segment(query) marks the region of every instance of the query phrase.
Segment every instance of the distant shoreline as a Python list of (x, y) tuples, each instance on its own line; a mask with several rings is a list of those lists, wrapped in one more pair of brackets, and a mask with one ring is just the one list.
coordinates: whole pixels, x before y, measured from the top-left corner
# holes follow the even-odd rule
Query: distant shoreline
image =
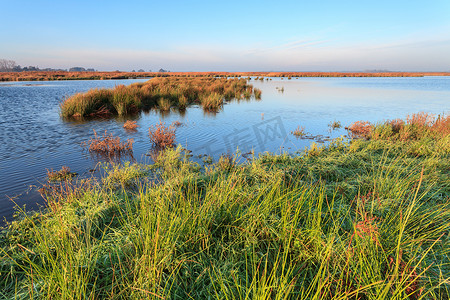
[(46, 81), (69, 80), (103, 80), (126, 79), (134, 79), (156, 77), (169, 77), (173, 76), (196, 77), (211, 77), (215, 76), (226, 77), (243, 77), (247, 76), (268, 77), (285, 77), (289, 78), (304, 77), (412, 77), (435, 76), (450, 76), (450, 72), (116, 72), (78, 72), (56, 71), (28, 71), (26, 72), (0, 72), (0, 82), (15, 81)]

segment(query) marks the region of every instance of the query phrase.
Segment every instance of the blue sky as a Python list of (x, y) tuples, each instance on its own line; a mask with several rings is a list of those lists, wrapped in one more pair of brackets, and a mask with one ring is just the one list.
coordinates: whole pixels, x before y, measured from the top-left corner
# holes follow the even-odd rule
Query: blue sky
[(0, 58), (15, 60), (21, 66), (36, 65), (40, 67), (67, 68), (74, 66), (92, 67), (99, 70), (166, 69), (173, 71), (352, 71), (374, 69), (383, 69), (405, 71), (450, 71), (450, 0), (408, 1), (369, 1), (365, 0), (353, 1), (281, 1), (198, 1), (194, 0), (176, 1), (103, 1), (99, 0), (57, 1), (44, 1), (0, 0), (2, 8), (0, 38)]

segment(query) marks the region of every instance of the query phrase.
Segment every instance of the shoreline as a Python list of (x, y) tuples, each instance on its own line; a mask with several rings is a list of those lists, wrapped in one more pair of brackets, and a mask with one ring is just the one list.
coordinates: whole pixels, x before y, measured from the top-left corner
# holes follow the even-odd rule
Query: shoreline
[(436, 76), (450, 76), (450, 72), (359, 72), (76, 72), (54, 71), (28, 71), (26, 72), (0, 72), (0, 82), (17, 81), (47, 81), (70, 80), (104, 80), (127, 79), (140, 79), (156, 77), (246, 77), (250, 76), (255, 77), (285, 77), (289, 78), (314, 77), (413, 77)]

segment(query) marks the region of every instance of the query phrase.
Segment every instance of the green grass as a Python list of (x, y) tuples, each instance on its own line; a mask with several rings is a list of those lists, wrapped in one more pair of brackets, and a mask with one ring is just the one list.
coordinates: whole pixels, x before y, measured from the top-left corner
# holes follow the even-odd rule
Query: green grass
[(181, 147), (167, 150), (150, 166), (131, 164), (106, 166), (101, 180), (73, 183), (72, 188), (47, 196), (48, 210), (40, 214), (19, 213), (17, 218), (1, 235), (0, 298), (37, 299), (273, 299), (448, 299), (450, 292), (449, 237), (450, 201), (450, 136), (435, 138), (425, 136), (407, 141), (388, 137), (356, 140), (336, 139), (328, 146), (314, 146), (294, 155), (263, 154), (244, 164), (237, 163), (238, 157), (223, 156), (217, 163), (201, 165), (191, 161)]

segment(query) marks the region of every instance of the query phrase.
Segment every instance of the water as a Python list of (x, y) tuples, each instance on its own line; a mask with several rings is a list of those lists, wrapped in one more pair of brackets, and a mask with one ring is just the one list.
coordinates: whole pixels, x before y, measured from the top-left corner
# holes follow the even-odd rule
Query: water
[(331, 131), (328, 125), (332, 120), (340, 121), (343, 127), (357, 120), (366, 120), (374, 122), (397, 118), (404, 118), (409, 114), (425, 111), (438, 114), (448, 113), (450, 108), (450, 77), (404, 78), (303, 78), (290, 80), (277, 78), (267, 81), (250, 81), (253, 86), (262, 89), (262, 101), (229, 102), (218, 114), (205, 114), (201, 108), (196, 106), (190, 107), (183, 115), (176, 111), (164, 116), (154, 110), (134, 117), (140, 127), (135, 133), (126, 132), (122, 127), (125, 119), (94, 120), (87, 122), (64, 121), (59, 116), (59, 104), (65, 96), (95, 88), (109, 87), (147, 80), (80, 81), (9, 83), (0, 85), (0, 217), (11, 219), (14, 203), (36, 209), (43, 201), (36, 189), (46, 180), (46, 169), (58, 170), (65, 165), (81, 175), (88, 175), (102, 159), (91, 155), (82, 149), (81, 143), (92, 137), (94, 128), (98, 133), (107, 130), (123, 139), (134, 138), (134, 159), (141, 162), (150, 162), (147, 154), (151, 146), (148, 137), (148, 128), (161, 120), (167, 124), (177, 121), (184, 123), (176, 132), (177, 142), (193, 152), (194, 157), (205, 153), (216, 159), (223, 153), (234, 153), (238, 147), (242, 154), (250, 151), (261, 152), (268, 151), (278, 153), (284, 151), (293, 152), (304, 149), (312, 140), (295, 138), (290, 132), (301, 126), (319, 142), (346, 134), (343, 128)]

